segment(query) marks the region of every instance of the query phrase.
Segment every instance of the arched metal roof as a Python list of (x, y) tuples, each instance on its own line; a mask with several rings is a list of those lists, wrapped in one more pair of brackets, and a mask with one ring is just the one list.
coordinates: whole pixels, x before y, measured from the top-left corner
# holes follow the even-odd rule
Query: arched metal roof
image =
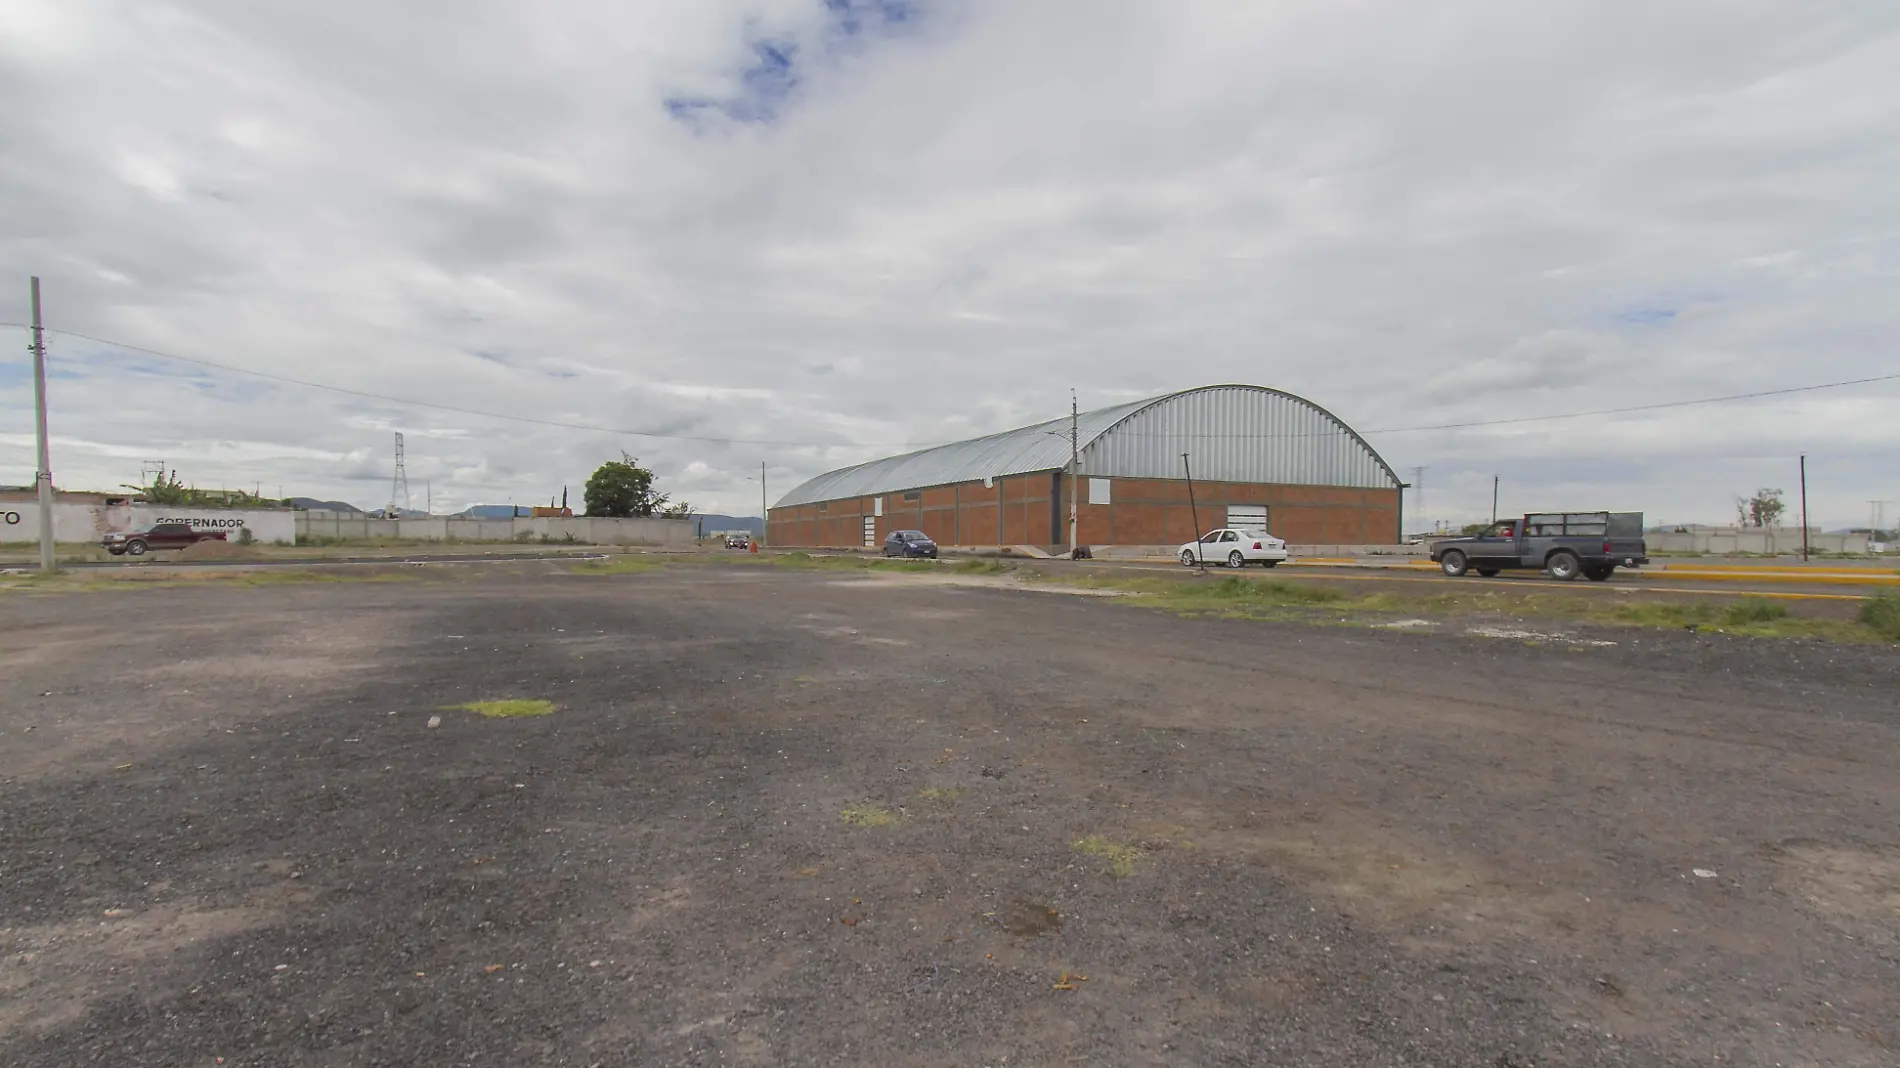
[[(1292, 394), (1252, 385), (1206, 386), (1079, 414), (1078, 423), (1083, 475), (1166, 478), (1182, 478), (1180, 453), (1189, 452), (1196, 480), (1396, 488), (1401, 480), (1364, 439), (1324, 409)], [(785, 507), (1063, 468), (1069, 463), (1069, 419), (1060, 418), (1026, 427), (843, 468), (812, 478), (786, 494), (773, 507)]]

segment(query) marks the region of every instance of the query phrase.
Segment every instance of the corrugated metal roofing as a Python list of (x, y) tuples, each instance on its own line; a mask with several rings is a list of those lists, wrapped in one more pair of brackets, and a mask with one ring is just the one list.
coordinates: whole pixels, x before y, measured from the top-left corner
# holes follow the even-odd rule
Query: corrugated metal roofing
[[(1084, 475), (1181, 478), (1180, 453), (1189, 452), (1196, 480), (1394, 488), (1400, 480), (1368, 444), (1336, 417), (1300, 397), (1259, 386), (1227, 385), (1199, 388), (1082, 413), (1077, 417)], [(820, 475), (796, 487), (773, 506), (784, 507), (1064, 468), (1069, 462), (1069, 419), (1060, 418), (1018, 429), (869, 462)]]

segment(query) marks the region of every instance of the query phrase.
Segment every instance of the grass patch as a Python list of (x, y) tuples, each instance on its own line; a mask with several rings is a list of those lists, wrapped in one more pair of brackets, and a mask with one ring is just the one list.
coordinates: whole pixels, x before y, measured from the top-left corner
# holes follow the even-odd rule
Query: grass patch
[(1900, 642), (1900, 596), (1884, 594), (1862, 602), (1858, 618), (1861, 624), (1887, 640)]
[(970, 559), (957, 564), (954, 569), (959, 573), (982, 574), (991, 574), (1015, 571), (1014, 566), (1001, 560), (995, 559)]
[(939, 570), (941, 565), (933, 561), (900, 560), (852, 555), (814, 555), (801, 551), (768, 557), (769, 562), (774, 566), (791, 569), (814, 570), (878, 570), (920, 572)]
[(893, 827), (900, 821), (898, 814), (872, 803), (866, 802), (845, 807), (840, 814), (841, 819), (849, 825), (864, 827)]
[(489, 718), (517, 718), (549, 715), (556, 711), (556, 706), (550, 701), (538, 699), (510, 699), (504, 700), (473, 701), (449, 707), (454, 710), (472, 711)]
[(655, 562), (629, 556), (619, 556), (609, 559), (586, 562), (569, 569), (570, 573), (592, 575), (614, 575), (643, 573), (658, 569), (660, 565)]
[(1074, 851), (1086, 855), (1099, 857), (1109, 862), (1111, 873), (1118, 877), (1132, 876), (1143, 853), (1135, 846), (1118, 843), (1101, 835), (1090, 835), (1075, 841), (1072, 845)]
[(920, 799), (931, 801), (947, 803), (953, 802), (962, 795), (962, 789), (955, 788), (929, 787), (919, 791), (917, 795)]
[(1864, 602), (1858, 621), (1795, 617), (1783, 601), (1755, 595), (1726, 601), (1716, 598), (1676, 601), (1651, 598), (1616, 600), (1594, 594), (1508, 590), (1493, 586), (1459, 589), (1454, 582), (1437, 591), (1356, 593), (1318, 579), (1252, 579), (1233, 575), (1214, 580), (1054, 573), (1032, 570), (1021, 572), (1026, 580), (1114, 590), (1131, 594), (1130, 602), (1199, 617), (1262, 620), (1290, 620), (1322, 625), (1368, 625), (1398, 616), (1483, 617), (1590, 624), (1708, 630), (1743, 636), (1855, 642), (1900, 641), (1900, 596), (1883, 595)]

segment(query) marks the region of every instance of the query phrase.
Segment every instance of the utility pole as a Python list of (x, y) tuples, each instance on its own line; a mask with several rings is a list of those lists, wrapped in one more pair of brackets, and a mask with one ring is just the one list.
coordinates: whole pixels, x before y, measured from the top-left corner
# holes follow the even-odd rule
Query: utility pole
[[(1424, 501), (1424, 473), (1428, 468), (1423, 465), (1418, 465), (1413, 468), (1414, 476), (1413, 480), (1414, 496), (1414, 514), (1413, 523), (1422, 529), (1425, 522)], [(1400, 535), (1402, 540), (1406, 534), (1402, 529)]]
[(1195, 545), (1194, 554), (1196, 561), (1196, 566), (1204, 571), (1205, 567), (1204, 550), (1201, 541), (1202, 534), (1198, 521), (1198, 512), (1195, 500), (1189, 454), (1184, 452), (1182, 457), (1190, 501), (1191, 516), (1195, 531)]
[(1498, 500), (1500, 476), (1494, 474), (1493, 500), (1492, 504), (1491, 517), (1492, 523), (1496, 523), (1498, 516)]
[(38, 531), (41, 572), (50, 573), (56, 571), (54, 520), (54, 499), (50, 458), (46, 388), (45, 355), (39, 277), (33, 276), (30, 281), (36, 413), (37, 459), (36, 484), (38, 507)]
[(768, 544), (766, 537), (768, 527), (767, 522), (769, 515), (767, 504), (767, 492), (766, 481), (767, 467), (766, 462), (761, 461), (761, 473), (760, 477), (761, 491), (761, 529), (759, 542), (762, 546)]
[(1802, 557), (1805, 563), (1810, 559), (1810, 553), (1808, 523), (1807, 486), (1806, 479), (1805, 454), (1800, 455), (1800, 465), (1802, 544), (1803, 548)]
[(1071, 560), (1076, 558), (1079, 545), (1078, 539), (1079, 477), (1079, 411), (1075, 390), (1072, 389), (1072, 406), (1070, 436), (1071, 456), (1069, 479), (1069, 541)]

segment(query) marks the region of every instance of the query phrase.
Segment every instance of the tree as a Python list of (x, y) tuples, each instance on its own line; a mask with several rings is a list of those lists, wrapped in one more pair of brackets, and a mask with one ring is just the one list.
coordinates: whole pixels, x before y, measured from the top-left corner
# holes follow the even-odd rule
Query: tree
[(681, 519), (690, 518), (693, 512), (693, 507), (689, 502), (681, 501), (669, 504), (654, 513), (660, 518)]
[(1782, 500), (1783, 489), (1775, 488), (1761, 488), (1750, 498), (1736, 498), (1738, 525), (1761, 528), (1775, 526), (1787, 507)]
[(583, 498), (586, 515), (618, 518), (649, 517), (666, 505), (669, 496), (653, 492), (654, 473), (638, 465), (638, 460), (623, 452), (621, 460), (603, 463), (585, 483)]

